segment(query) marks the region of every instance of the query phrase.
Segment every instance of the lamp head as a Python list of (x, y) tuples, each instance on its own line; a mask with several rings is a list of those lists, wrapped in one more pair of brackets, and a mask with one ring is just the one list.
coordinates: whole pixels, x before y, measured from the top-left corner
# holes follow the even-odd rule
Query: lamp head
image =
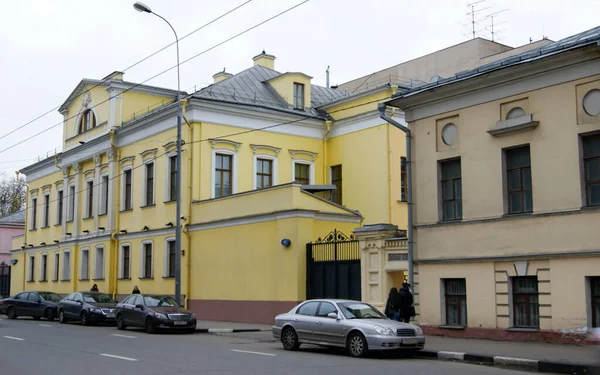
[(133, 6), (137, 11), (142, 12), (152, 13), (151, 8), (141, 2), (136, 2)]

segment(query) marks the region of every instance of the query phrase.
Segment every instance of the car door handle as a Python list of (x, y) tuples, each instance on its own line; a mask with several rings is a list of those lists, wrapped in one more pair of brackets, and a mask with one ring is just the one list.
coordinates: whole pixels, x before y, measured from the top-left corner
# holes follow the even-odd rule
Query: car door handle
[(317, 324), (322, 324), (322, 321), (317, 321)]

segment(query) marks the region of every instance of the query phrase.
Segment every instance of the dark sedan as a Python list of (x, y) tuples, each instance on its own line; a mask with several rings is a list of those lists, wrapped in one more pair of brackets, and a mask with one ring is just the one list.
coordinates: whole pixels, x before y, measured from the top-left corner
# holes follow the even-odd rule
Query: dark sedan
[(116, 302), (108, 295), (104, 293), (94, 292), (75, 292), (68, 295), (58, 303), (58, 314), (60, 323), (66, 323), (70, 320), (80, 321), (82, 325), (88, 325), (96, 323), (110, 323), (114, 324), (115, 320), (115, 316)]
[(25, 291), (0, 301), (0, 314), (6, 314), (9, 319), (15, 319), (19, 316), (23, 316), (32, 317), (37, 320), (43, 318), (53, 321), (57, 315), (57, 305), (62, 298), (61, 296), (53, 292), (37, 291)]
[(190, 333), (195, 332), (197, 320), (194, 313), (181, 307), (177, 303), (172, 297), (159, 295), (147, 295), (135, 294), (128, 297), (117, 305), (117, 329), (124, 330), (129, 326), (136, 326), (145, 328), (147, 333), (155, 333), (157, 329), (169, 329), (180, 330)]

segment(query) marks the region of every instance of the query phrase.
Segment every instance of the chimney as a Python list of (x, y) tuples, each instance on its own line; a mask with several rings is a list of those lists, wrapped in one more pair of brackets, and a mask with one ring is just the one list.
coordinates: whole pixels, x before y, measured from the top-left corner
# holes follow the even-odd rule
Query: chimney
[(259, 65), (269, 69), (274, 70), (274, 62), (276, 58), (276, 57), (272, 55), (266, 54), (266, 53), (263, 49), (262, 53), (254, 57), (253, 56), (254, 66)]
[(225, 68), (222, 72), (219, 72), (213, 75), (214, 82), (213, 82), (214, 84), (229, 78), (234, 76), (233, 75), (233, 74), (225, 72)]
[(110, 74), (102, 79), (103, 81), (112, 80), (118, 80), (122, 81), (124, 73), (123, 72), (115, 71)]

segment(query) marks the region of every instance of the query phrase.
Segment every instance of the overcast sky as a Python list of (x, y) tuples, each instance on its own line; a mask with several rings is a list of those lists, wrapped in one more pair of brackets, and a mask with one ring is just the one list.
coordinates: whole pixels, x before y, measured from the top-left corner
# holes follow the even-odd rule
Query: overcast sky
[[(5, 134), (62, 104), (82, 78), (101, 79), (115, 70), (121, 71), (173, 41), (173, 33), (163, 21), (152, 15), (135, 11), (131, 0), (0, 0), (0, 68), (3, 74), (0, 119), (0, 170), (13, 176), (15, 171), (34, 162), (40, 156), (60, 150), (62, 143), (62, 116), (55, 110), (12, 135), (2, 138)], [(311, 0), (291, 11), (182, 65), (181, 70), (181, 89), (190, 92), (211, 83), (213, 74), (226, 68), (229, 73), (239, 72), (253, 65), (251, 58), (263, 50), (276, 56), (275, 69), (279, 71), (301, 71), (314, 77), (312, 83), (325, 85), (325, 70), (329, 64), (331, 84), (338, 84), (467, 40), (471, 38), (468, 0)], [(509, 9), (495, 16), (498, 42), (515, 47), (544, 37), (557, 40), (599, 25), (600, 0), (486, 0), (476, 5), (476, 19), (484, 19), (475, 26), (482, 31), (476, 35), (489, 38), (487, 14)], [(240, 9), (181, 41), (180, 52), (183, 61), (304, 0), (253, 0)], [(248, 0), (145, 0), (146, 4), (169, 21), (181, 37)], [(175, 45), (127, 71), (124, 77), (127, 81), (141, 82), (175, 65)], [(176, 74), (174, 69), (146, 83), (176, 89)], [(1, 151), (32, 135), (53, 126), (52, 130), (7, 151)]]

